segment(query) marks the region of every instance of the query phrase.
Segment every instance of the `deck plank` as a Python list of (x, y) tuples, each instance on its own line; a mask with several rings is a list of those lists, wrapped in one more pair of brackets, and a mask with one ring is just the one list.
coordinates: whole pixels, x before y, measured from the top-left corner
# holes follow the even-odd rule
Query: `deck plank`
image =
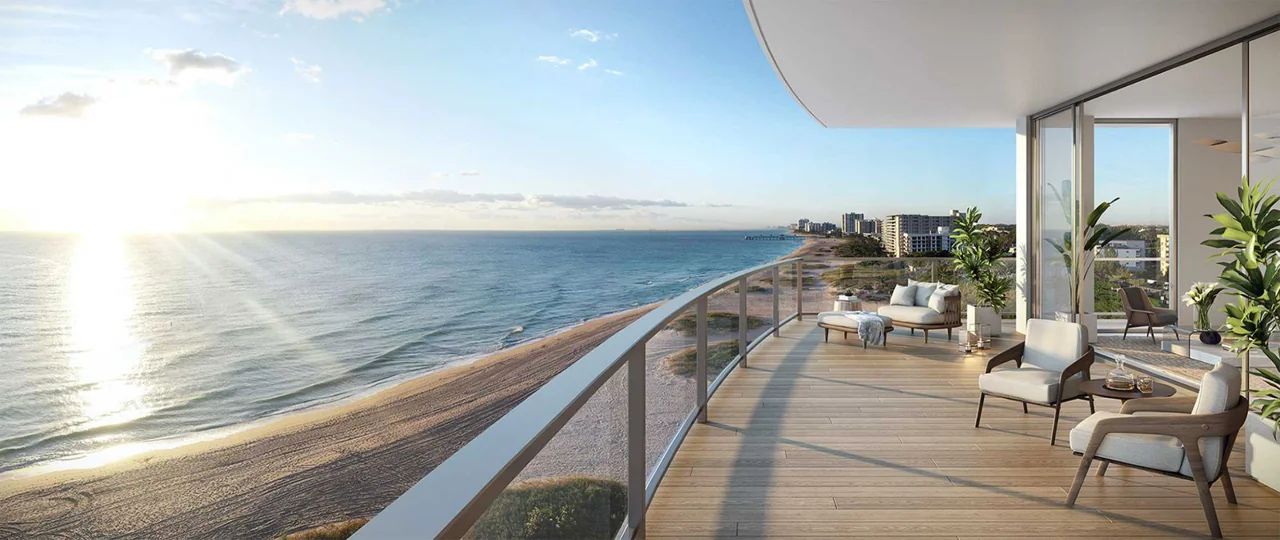
[[(933, 335), (927, 346), (921, 336), (893, 335), (888, 348), (863, 349), (854, 340), (823, 342), (822, 332), (809, 321), (793, 322), (750, 354), (746, 365), (731, 373), (709, 404), (709, 422), (692, 427), (648, 511), (646, 533), (649, 537), (884, 537), (947, 538), (988, 537), (1081, 538), (1206, 536), (1207, 530), (1192, 482), (1114, 466), (1105, 478), (1089, 477), (1075, 509), (1062, 505), (1079, 462), (1066, 445), (1070, 429), (1089, 414), (1086, 402), (1064, 404), (1057, 447), (1048, 444), (1052, 410), (1034, 407), (1025, 415), (1018, 403), (989, 399), (980, 429), (971, 425), (977, 402), (976, 380), (990, 354), (960, 354), (953, 344)], [(1241, 447), (1229, 462), (1240, 504), (1228, 505), (1220, 485), (1212, 488), (1223, 530), (1230, 537), (1280, 537), (1280, 495), (1245, 476)], [(1118, 402), (1099, 399), (1098, 410), (1118, 410)], [(1016, 342), (1009, 338), (997, 343), (996, 350)]]

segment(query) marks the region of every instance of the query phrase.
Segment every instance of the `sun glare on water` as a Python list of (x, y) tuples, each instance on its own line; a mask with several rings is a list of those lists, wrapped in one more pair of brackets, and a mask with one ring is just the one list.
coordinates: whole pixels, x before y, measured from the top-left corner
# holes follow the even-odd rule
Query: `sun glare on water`
[(145, 344), (139, 340), (134, 331), (135, 292), (124, 239), (115, 234), (92, 233), (82, 235), (75, 249), (67, 279), (66, 304), (70, 334), (69, 369), (81, 390), (72, 398), (88, 428), (99, 428), (128, 422), (147, 414), (143, 399), (147, 390), (136, 373), (145, 351)]

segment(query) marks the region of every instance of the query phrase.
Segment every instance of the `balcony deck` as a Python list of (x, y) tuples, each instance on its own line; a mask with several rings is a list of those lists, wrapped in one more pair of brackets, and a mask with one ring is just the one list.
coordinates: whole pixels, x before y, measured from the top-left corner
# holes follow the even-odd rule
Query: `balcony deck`
[[(1193, 537), (1209, 535), (1192, 482), (1115, 466), (1102, 479), (1090, 474), (1075, 510), (1063, 505), (1079, 461), (1066, 446), (1069, 429), (1089, 414), (1086, 402), (1064, 404), (1058, 447), (1048, 445), (1052, 410), (1033, 406), (1026, 416), (1016, 402), (988, 399), (981, 430), (972, 427), (977, 398), (976, 381), (989, 355), (960, 355), (951, 342), (894, 332), (889, 347), (864, 349), (854, 341), (823, 343), (823, 332), (808, 320), (788, 325), (750, 354), (748, 367), (735, 369), (710, 401), (709, 423), (695, 425), (679, 450), (648, 512), (646, 531), (649, 537), (752, 536), (890, 537)], [(1220, 485), (1211, 487), (1225, 536), (1280, 538), (1280, 495), (1244, 475), (1242, 446), (1237, 448), (1229, 465), (1240, 504), (1228, 505)], [(1099, 410), (1118, 410), (1118, 401), (1099, 399)], [(996, 343), (995, 351), (1015, 342), (1008, 339)], [(1095, 377), (1108, 370), (1098, 365)]]

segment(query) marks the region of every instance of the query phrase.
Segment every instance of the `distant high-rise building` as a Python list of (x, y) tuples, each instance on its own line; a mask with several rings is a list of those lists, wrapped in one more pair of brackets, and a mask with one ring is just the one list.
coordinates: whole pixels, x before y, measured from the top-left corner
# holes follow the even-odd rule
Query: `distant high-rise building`
[(810, 220), (806, 218), (802, 218), (798, 220), (796, 228), (797, 231), (806, 232), (808, 231), (808, 227)]
[(875, 219), (863, 219), (855, 223), (855, 227), (853, 231), (858, 234), (869, 235), (879, 235), (881, 232), (881, 220)]
[(1167, 280), (1170, 266), (1170, 236), (1167, 234), (1158, 234), (1157, 236), (1160, 261), (1160, 272)]
[[(953, 210), (949, 216), (933, 216), (910, 214), (890, 215), (883, 220), (881, 227), (881, 242), (888, 254), (895, 257), (900, 257), (915, 251), (929, 251), (934, 249), (912, 249), (912, 240), (906, 235), (915, 235), (917, 239), (917, 245), (939, 245), (946, 241), (946, 247), (937, 249), (950, 249), (949, 232), (960, 213), (958, 210)], [(947, 239), (936, 238), (932, 237), (926, 240), (924, 236), (937, 235), (942, 228), (948, 231)]]
[(859, 223), (864, 220), (864, 214), (860, 213), (846, 213), (841, 215), (841, 229), (846, 233), (855, 233)]
[(934, 232), (926, 233), (903, 233), (901, 244), (905, 254), (944, 251), (950, 251), (952, 246), (951, 229), (947, 227), (938, 227)]

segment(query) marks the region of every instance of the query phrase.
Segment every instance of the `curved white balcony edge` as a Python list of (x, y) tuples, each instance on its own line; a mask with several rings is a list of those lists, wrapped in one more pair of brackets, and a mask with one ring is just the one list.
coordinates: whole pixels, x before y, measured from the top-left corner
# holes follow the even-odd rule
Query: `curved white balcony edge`
[[(621, 330), (553, 378), (416, 483), (358, 531), (355, 539), (410, 538), (458, 538), (464, 535), (503, 490), (571, 418), (624, 363), (628, 364), (628, 441), (627, 518), (617, 535), (630, 538), (643, 523), (644, 512), (681, 441), (696, 420), (703, 419), (707, 398), (752, 349), (802, 312), (803, 262), (797, 257), (764, 264), (726, 275), (703, 284), (661, 304)], [(698, 394), (695, 410), (691, 411), (658, 461), (650, 479), (645, 480), (644, 407), (644, 352), (647, 341), (691, 307), (697, 310), (697, 385), (709, 390)], [(747, 344), (747, 317), (739, 317), (739, 354), (708, 388), (706, 381), (706, 299), (727, 285), (739, 282), (740, 306), (745, 310), (748, 277), (773, 269), (773, 328)], [(779, 318), (778, 268), (790, 264), (796, 265), (796, 313), (786, 318)]]

